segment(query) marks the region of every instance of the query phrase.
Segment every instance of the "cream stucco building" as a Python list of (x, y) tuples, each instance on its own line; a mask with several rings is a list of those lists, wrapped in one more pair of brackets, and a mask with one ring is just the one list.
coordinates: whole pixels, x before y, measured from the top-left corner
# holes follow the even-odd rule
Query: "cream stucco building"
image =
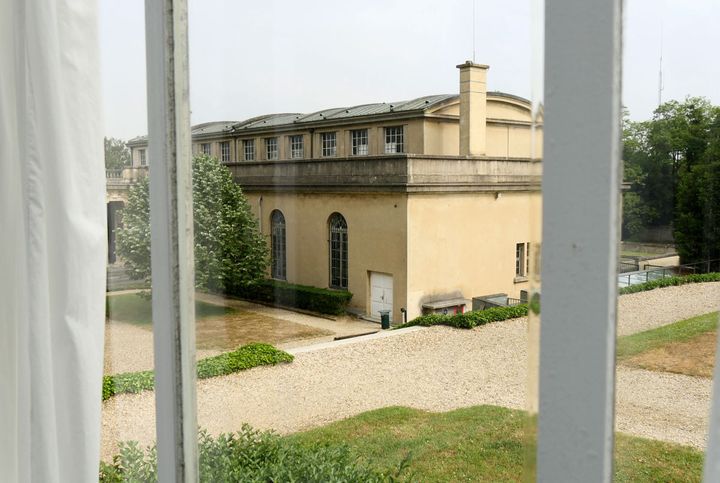
[[(487, 66), (469, 63), (459, 65), (460, 94), (428, 96), (408, 101), (328, 109), (310, 114), (288, 113), (262, 116), (240, 122), (211, 122), (193, 127), (193, 151), (217, 156), (230, 170), (245, 192), (271, 248), (273, 261), (270, 276), (294, 283), (348, 290), (353, 293), (351, 309), (377, 319), (380, 310), (390, 310), (394, 323), (403, 320), (402, 308), (410, 319), (428, 310), (457, 310), (464, 300), (500, 292), (519, 299), (521, 290), (527, 290), (528, 254), (539, 230), (541, 164), (531, 153), (541, 151), (539, 130), (532, 130), (531, 104), (526, 99), (486, 89)], [(128, 143), (132, 150), (134, 167), (146, 163), (146, 138), (137, 138)]]

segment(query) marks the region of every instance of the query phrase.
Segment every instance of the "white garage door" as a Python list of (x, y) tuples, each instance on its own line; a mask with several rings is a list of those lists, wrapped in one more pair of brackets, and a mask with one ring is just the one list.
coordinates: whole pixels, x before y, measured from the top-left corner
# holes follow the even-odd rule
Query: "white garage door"
[(371, 313), (369, 314), (371, 317), (380, 320), (380, 310), (387, 310), (391, 311), (391, 319), (392, 321), (393, 299), (393, 279), (392, 275), (374, 272), (371, 272), (370, 278), (371, 290)]

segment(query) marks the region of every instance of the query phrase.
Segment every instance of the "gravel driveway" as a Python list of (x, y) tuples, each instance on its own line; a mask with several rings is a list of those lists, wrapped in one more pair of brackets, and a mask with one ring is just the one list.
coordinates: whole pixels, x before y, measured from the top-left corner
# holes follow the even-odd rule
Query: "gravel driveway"
[[(434, 411), (443, 411), (486, 403), (520, 409), (525, 406), (527, 329), (525, 319), (517, 319), (467, 330), (438, 327), (397, 333), (390, 337), (377, 338), (297, 354), (295, 361), (287, 365), (257, 368), (249, 371), (198, 382), (198, 423), (213, 433), (235, 431), (245, 422), (262, 429), (273, 429), (285, 433), (317, 426), (369, 410), (392, 405), (400, 405)], [(618, 367), (616, 425), (622, 432), (704, 447), (711, 380)], [(720, 283), (672, 287), (620, 297), (618, 333), (627, 334), (717, 310), (720, 300)], [(108, 459), (116, 450), (115, 441), (132, 439), (148, 445), (154, 438), (154, 393), (147, 392), (137, 395), (119, 395), (104, 403), (102, 459)]]

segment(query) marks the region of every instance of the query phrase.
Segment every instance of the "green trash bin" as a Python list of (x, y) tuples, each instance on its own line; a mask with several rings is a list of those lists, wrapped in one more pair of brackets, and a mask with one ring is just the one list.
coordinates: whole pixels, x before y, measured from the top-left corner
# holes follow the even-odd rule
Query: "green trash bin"
[(381, 315), (381, 328), (384, 329), (389, 329), (390, 327), (390, 311), (388, 310), (382, 310), (380, 311), (379, 311)]

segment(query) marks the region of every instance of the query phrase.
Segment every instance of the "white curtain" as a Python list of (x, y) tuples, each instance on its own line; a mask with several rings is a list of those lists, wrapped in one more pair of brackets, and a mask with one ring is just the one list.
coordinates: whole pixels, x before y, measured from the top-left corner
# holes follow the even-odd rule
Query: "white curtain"
[(101, 384), (103, 355), (106, 234), (105, 187), (96, 0), (0, 0), (0, 481), (79, 482), (97, 481), (100, 437)]

